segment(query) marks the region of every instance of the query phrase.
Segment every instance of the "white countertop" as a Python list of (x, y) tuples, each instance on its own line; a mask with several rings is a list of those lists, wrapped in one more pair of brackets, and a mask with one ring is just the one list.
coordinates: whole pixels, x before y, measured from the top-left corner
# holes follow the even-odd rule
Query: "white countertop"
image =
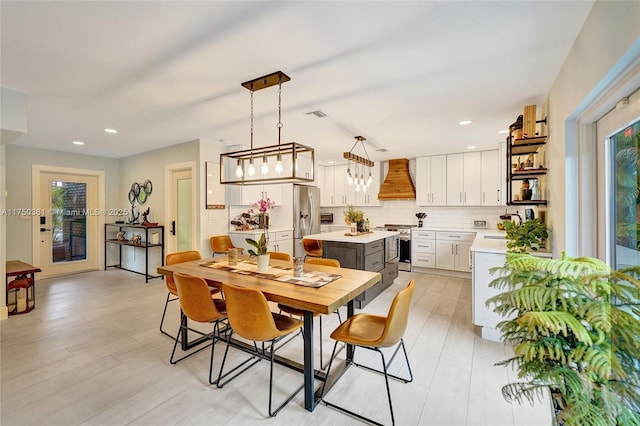
[[(507, 249), (506, 231), (492, 230), (490, 231), (478, 231), (470, 249), (471, 252), (479, 252), (505, 254)], [(535, 256), (552, 258), (552, 253), (548, 251), (534, 251), (529, 253)]]
[[(255, 229), (251, 230), (246, 230), (240, 231), (230, 230), (229, 233), (242, 234), (248, 234), (261, 233), (265, 230), (263, 229)], [(273, 232), (288, 231), (293, 231), (293, 228), (275, 227), (269, 227), (268, 230), (269, 233)]]
[(327, 241), (353, 243), (358, 243), (365, 244), (399, 234), (397, 231), (374, 231), (370, 233), (356, 236), (345, 236), (345, 230), (340, 230), (342, 231), (329, 232), (304, 236), (303, 239), (313, 239)]

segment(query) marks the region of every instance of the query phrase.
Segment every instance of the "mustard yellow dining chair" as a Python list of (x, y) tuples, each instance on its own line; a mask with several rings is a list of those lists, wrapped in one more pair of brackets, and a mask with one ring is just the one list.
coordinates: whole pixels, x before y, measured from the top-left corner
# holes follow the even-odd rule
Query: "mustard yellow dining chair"
[[(179, 299), (174, 279), (170, 276), (165, 276), (165, 282), (168, 292), (160, 324), (160, 332), (173, 339), (176, 338), (163, 329), (163, 324), (166, 314), (169, 302), (175, 301)], [(190, 251), (186, 251), (170, 253), (166, 255), (165, 262), (166, 265), (172, 265), (201, 259), (200, 251), (191, 250)], [(210, 295), (212, 296), (220, 292), (219, 288), (213, 287), (209, 287)]]
[[(333, 351), (335, 353), (338, 342), (342, 342), (378, 352), (382, 359), (383, 372), (353, 362), (353, 365), (384, 374), (387, 394), (392, 423), (395, 424), (388, 378), (391, 377), (406, 383), (411, 382), (413, 378), (403, 338), (408, 320), (410, 306), (415, 284), (412, 280), (407, 286), (395, 296), (386, 317), (384, 316), (362, 313), (350, 317), (333, 331), (330, 337), (336, 341)], [(398, 345), (390, 359), (389, 364), (393, 361), (399, 349), (403, 350), (409, 374), (408, 379), (388, 374), (388, 365), (380, 348), (392, 347)], [(330, 377), (331, 367), (334, 356), (333, 352), (321, 393), (321, 398), (326, 405), (332, 407), (370, 423), (379, 424), (379, 423), (347, 409), (325, 400), (325, 386)]]
[[(340, 268), (340, 263), (338, 259), (319, 258), (307, 258), (304, 264), (312, 264), (335, 267)], [(318, 313), (314, 313), (313, 317), (319, 317), (319, 350), (320, 366), (323, 371), (328, 366), (323, 361), (323, 333), (322, 316)], [(302, 318), (304, 313), (302, 310), (279, 303), (278, 306), (279, 310), (284, 313)], [(340, 315), (339, 309), (334, 312), (338, 315), (339, 322), (342, 323), (341, 315)]]
[(287, 253), (283, 252), (268, 252), (269, 256), (270, 254), (270, 259), (273, 259), (287, 261), (291, 262), (292, 261), (292, 257)]
[[(229, 236), (230, 235), (219, 235), (210, 237), (210, 244), (212, 252), (212, 255), (219, 254), (226, 254), (230, 248), (237, 248), (233, 244)], [(240, 248), (241, 252), (244, 249)]]
[[(269, 398), (268, 408), (270, 417), (274, 416), (303, 389), (304, 383), (276, 409), (272, 411), (273, 377), (274, 356), (276, 349), (276, 343), (283, 338), (302, 327), (302, 321), (291, 317), (271, 312), (266, 296), (257, 290), (225, 284), (224, 288), (227, 312), (231, 330), (227, 335), (227, 345), (217, 381), (220, 388), (255, 364), (255, 362), (237, 373), (224, 383), (220, 381), (239, 367), (235, 367), (228, 372), (223, 374), (224, 366), (231, 343), (231, 338), (234, 333), (247, 340), (254, 341), (255, 356), (270, 360)], [(262, 352), (259, 351), (255, 342), (263, 342)], [(270, 343), (265, 349), (264, 342)]]
[(323, 254), (322, 241), (314, 239), (302, 239), (302, 247), (306, 255), (307, 256), (317, 258), (321, 258)]
[[(211, 352), (209, 372), (209, 383), (214, 384), (217, 382), (212, 379), (213, 373), (213, 365), (215, 344), (216, 340), (220, 340), (220, 323), (226, 319), (226, 305), (224, 300), (211, 298), (210, 289), (206, 282), (203, 278), (182, 274), (177, 272), (173, 275), (178, 295), (181, 308), (181, 330), (189, 330), (211, 340)], [(187, 322), (187, 318), (195, 322), (213, 324), (213, 329), (210, 334), (206, 334), (188, 327)], [(174, 359), (179, 339), (180, 331), (176, 336), (172, 353), (170, 360), (170, 364), (175, 364), (179, 361), (185, 358), (195, 354), (208, 347), (208, 345), (200, 348), (177, 360)]]

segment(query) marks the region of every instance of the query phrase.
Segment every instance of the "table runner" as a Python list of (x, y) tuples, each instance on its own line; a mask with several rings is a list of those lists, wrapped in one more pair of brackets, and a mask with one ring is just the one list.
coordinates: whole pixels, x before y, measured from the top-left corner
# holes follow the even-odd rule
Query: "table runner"
[(264, 272), (257, 271), (257, 265), (255, 261), (247, 260), (238, 261), (237, 265), (229, 265), (227, 259), (223, 260), (215, 260), (201, 264), (201, 266), (225, 270), (234, 273), (256, 276), (256, 277), (309, 287), (320, 287), (330, 283), (342, 277), (341, 275), (334, 274), (318, 271), (312, 271), (306, 270), (301, 277), (293, 277), (293, 268), (282, 266), (269, 266), (268, 270)]

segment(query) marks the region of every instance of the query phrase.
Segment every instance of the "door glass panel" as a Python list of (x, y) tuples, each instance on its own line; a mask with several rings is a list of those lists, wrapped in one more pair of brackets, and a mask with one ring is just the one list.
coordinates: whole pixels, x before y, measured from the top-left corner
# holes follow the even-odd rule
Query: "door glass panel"
[(178, 251), (183, 251), (192, 250), (192, 192), (191, 179), (179, 179), (177, 182), (177, 219), (176, 223), (177, 245)]
[(640, 120), (610, 137), (612, 157), (612, 183), (614, 195), (611, 201), (611, 209), (613, 221), (612, 226), (612, 235), (615, 235), (614, 264), (616, 269), (639, 264), (640, 256)]
[(56, 263), (83, 260), (87, 259), (87, 235), (86, 223), (87, 201), (87, 184), (77, 182), (51, 181), (52, 233), (52, 263)]

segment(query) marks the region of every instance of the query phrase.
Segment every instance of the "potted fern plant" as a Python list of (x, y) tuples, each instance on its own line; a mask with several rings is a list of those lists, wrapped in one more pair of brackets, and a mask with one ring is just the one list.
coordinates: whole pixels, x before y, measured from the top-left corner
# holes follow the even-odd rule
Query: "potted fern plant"
[(519, 381), (503, 386), (502, 393), (506, 400), (532, 403), (550, 390), (558, 424), (575, 425), (640, 425), (640, 266), (614, 271), (601, 260), (590, 258), (569, 258), (563, 252), (562, 259), (544, 259), (525, 254), (507, 253), (507, 261), (504, 267), (494, 269), (500, 274), (489, 286), (505, 291), (487, 301), (487, 306), (495, 306), (494, 311), (508, 318), (497, 325), (504, 342), (513, 346), (514, 356), (498, 364), (515, 366), (518, 370)]

